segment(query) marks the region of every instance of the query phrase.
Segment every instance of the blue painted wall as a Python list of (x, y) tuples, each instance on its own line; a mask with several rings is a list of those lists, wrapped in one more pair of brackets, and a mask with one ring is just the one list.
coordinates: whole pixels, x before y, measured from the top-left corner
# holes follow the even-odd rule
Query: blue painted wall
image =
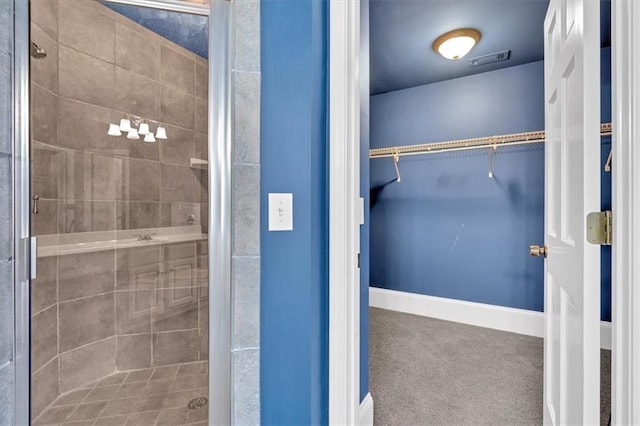
[[(327, 0), (262, 0), (261, 7), (262, 126), (261, 131), (261, 255), (261, 423), (267, 425), (319, 425), (328, 423), (328, 261), (327, 250), (328, 220), (327, 191)], [(267, 197), (269, 192), (292, 192), (294, 197), (294, 232), (267, 232)]]
[(369, 150), (370, 128), (370, 81), (369, 28), (369, 0), (360, 0), (361, 23), (360, 34), (361, 45), (360, 64), (360, 164), (360, 189), (361, 195), (364, 199), (365, 213), (365, 220), (360, 229), (360, 281), (360, 367), (360, 401), (364, 399), (369, 391), (369, 288), (370, 266), (369, 240), (370, 230), (369, 198), (370, 178)]
[[(395, 177), (392, 159), (371, 159), (371, 194), (377, 194), (371, 209), (371, 285), (389, 289), (538, 311), (543, 311), (543, 262), (528, 255), (528, 246), (544, 240), (544, 152), (542, 144), (499, 149), (493, 160), (495, 179), (488, 179), (488, 153), (470, 151), (415, 157), (404, 157), (399, 161), (403, 182), (384, 185)], [(371, 98), (371, 147), (378, 147), (467, 138), (544, 129), (544, 66), (542, 61), (524, 65), (376, 96)], [(603, 121), (610, 121), (610, 68), (609, 49), (603, 49), (603, 56)], [(610, 319), (610, 258), (603, 249), (603, 319)], [(610, 176), (603, 176), (603, 205), (610, 204)], [(610, 144), (605, 138), (602, 150), (608, 155)]]
[(105, 6), (125, 16), (135, 22), (141, 25), (165, 38), (206, 59), (208, 58), (208, 17), (190, 14), (143, 7), (105, 2), (100, 2)]

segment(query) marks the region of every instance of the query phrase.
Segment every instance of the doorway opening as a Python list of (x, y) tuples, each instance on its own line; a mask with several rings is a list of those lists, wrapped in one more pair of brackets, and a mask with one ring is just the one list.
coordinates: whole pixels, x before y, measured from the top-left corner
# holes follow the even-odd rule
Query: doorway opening
[[(514, 4), (508, 1), (478, 2), (388, 2), (371, 0), (369, 25), (371, 37), (370, 174), (370, 251), (371, 260), (370, 387), (376, 404), (375, 419), (380, 425), (392, 418), (402, 418), (408, 423), (462, 423), (467, 422), (542, 423), (543, 403), (544, 264), (529, 256), (529, 246), (544, 241), (544, 142), (499, 146), (515, 134), (545, 130), (543, 24), (549, 1), (536, 1)], [(607, 423), (610, 413), (610, 375), (611, 247), (601, 248), (602, 423)], [(601, 123), (611, 123), (611, 47), (610, 2), (601, 2), (601, 83), (601, 112)], [(431, 49), (431, 42), (449, 30), (468, 27), (478, 29), (482, 37), (468, 55), (457, 61), (446, 60)], [(605, 126), (601, 143), (601, 210), (611, 210), (611, 175), (607, 166), (611, 149), (610, 131)], [(470, 151), (471, 139), (487, 137), (486, 146)], [(425, 144), (444, 143), (440, 152)]]

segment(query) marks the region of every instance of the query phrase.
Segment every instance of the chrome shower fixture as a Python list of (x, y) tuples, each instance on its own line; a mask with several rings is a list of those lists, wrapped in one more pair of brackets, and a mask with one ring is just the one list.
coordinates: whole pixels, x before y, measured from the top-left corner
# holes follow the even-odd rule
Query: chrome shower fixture
[(37, 45), (36, 43), (32, 42), (31, 41), (31, 45), (30, 52), (31, 56), (36, 59), (42, 59), (47, 57), (47, 54), (45, 50)]
[[(124, 133), (126, 133), (126, 138), (134, 140), (140, 139), (140, 135), (144, 137), (143, 141), (152, 143), (157, 141), (157, 139), (167, 139), (167, 135), (166, 130), (161, 123), (154, 120), (147, 119), (137, 116), (127, 114), (126, 118), (122, 118), (118, 124), (110, 123), (107, 134), (111, 136), (120, 136)], [(149, 123), (156, 123), (157, 127), (155, 133), (151, 131)]]

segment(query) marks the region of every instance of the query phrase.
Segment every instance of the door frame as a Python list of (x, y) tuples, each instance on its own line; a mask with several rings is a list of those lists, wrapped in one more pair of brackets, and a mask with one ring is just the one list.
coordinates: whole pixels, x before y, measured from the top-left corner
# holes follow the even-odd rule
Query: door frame
[(360, 0), (330, 0), (329, 7), (329, 208), (329, 424), (342, 425), (358, 425), (360, 414), (359, 385), (360, 367), (360, 278), (358, 265), (360, 214), (359, 206), (360, 188), (360, 107), (359, 78), (360, 34)]
[[(210, 125), (208, 134), (209, 156), (209, 234), (217, 238), (209, 238), (209, 286), (210, 290), (209, 317), (209, 383), (215, 377), (216, 386), (209, 386), (209, 424), (231, 424), (232, 398), (231, 369), (231, 174), (232, 126), (231, 122), (232, 88), (231, 80), (233, 49), (233, 2), (229, 0), (212, 0), (210, 7), (177, 0), (106, 0), (110, 2), (209, 16), (209, 64), (209, 79), (208, 112)], [(14, 277), (14, 292), (15, 326), (14, 337), (15, 383), (13, 399), (13, 411), (14, 425), (30, 424), (30, 280), (36, 276), (36, 264), (30, 261), (37, 254), (35, 241), (30, 234), (31, 219), (30, 180), (30, 29), (29, 0), (12, 0), (14, 5), (14, 46), (12, 67), (13, 79), (13, 173), (13, 232), (15, 260)], [(226, 46), (226, 49), (213, 49), (213, 45)]]
[(14, 43), (12, 71), (13, 75), (13, 211), (14, 265), (14, 316), (15, 320), (14, 343), (14, 359), (15, 363), (13, 413), (14, 425), (30, 424), (30, 280), (33, 275), (31, 268), (30, 199), (30, 73), (30, 20), (28, 0), (14, 0)]
[(640, 271), (637, 260), (640, 256), (640, 145), (640, 63), (640, 3), (633, 1), (613, 0), (612, 6), (612, 94), (614, 131), (612, 144), (614, 164), (612, 168), (612, 213), (613, 217), (612, 280), (612, 424), (640, 424)]
[[(358, 84), (360, 23), (359, 18), (359, 0), (349, 1), (331, 0), (329, 33), (330, 87), (329, 195), (330, 211), (329, 255), (330, 259), (329, 292), (329, 424), (359, 424), (360, 402), (357, 394), (359, 383), (359, 295), (353, 286), (344, 283), (358, 283), (353, 257), (357, 250), (359, 226), (356, 219), (359, 178), (359, 159), (357, 153), (359, 142), (359, 99)], [(612, 147), (614, 160), (612, 181), (614, 233), (613, 237), (612, 290), (612, 424), (640, 424), (640, 319), (640, 268), (634, 266), (633, 259), (640, 259), (640, 171), (640, 150), (628, 141), (640, 141), (640, 53), (640, 3), (620, 0), (613, 0), (612, 5), (612, 97), (614, 130)]]

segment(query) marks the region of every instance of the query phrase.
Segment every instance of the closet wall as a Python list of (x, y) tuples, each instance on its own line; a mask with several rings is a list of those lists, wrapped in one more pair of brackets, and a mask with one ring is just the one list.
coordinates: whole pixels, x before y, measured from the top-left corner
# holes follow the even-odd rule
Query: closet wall
[[(494, 178), (490, 180), (488, 153), (484, 150), (456, 152), (414, 157), (401, 157), (399, 164), (402, 182), (388, 183), (396, 177), (392, 159), (371, 159), (371, 286), (388, 289), (538, 311), (543, 311), (544, 261), (528, 256), (528, 245), (543, 243), (544, 217), (544, 148), (542, 144), (498, 149), (493, 159)], [(544, 129), (544, 63), (541, 61), (371, 97), (371, 148), (497, 135)], [(610, 49), (602, 49), (602, 122), (610, 121)], [(610, 320), (610, 251), (603, 248), (602, 319)], [(602, 185), (603, 207), (610, 207), (610, 174), (605, 174)], [(610, 150), (610, 138), (603, 138), (603, 165)]]

